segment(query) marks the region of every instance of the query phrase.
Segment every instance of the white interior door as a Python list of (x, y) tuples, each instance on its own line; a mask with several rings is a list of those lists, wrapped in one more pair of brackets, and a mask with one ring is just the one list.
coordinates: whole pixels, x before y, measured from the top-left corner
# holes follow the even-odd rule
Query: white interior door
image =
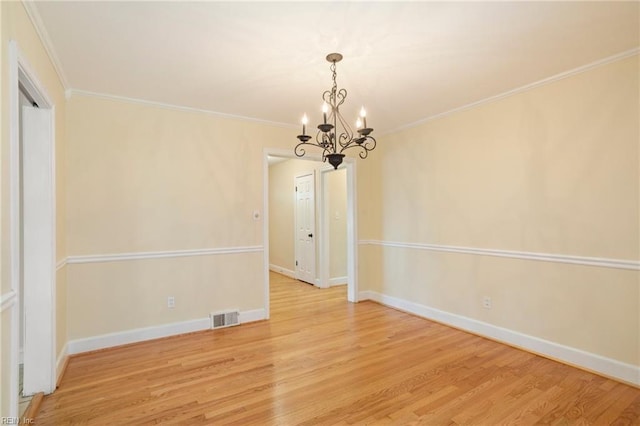
[(52, 213), (54, 200), (52, 160), (53, 156), (51, 115), (49, 111), (31, 107), (22, 107), (22, 195), (23, 201), (22, 222), (23, 242), (22, 251), (24, 300), (24, 365), (23, 394), (29, 395), (42, 391), (46, 393), (53, 391), (55, 381), (53, 356), (54, 352), (53, 314), (55, 255), (54, 241), (55, 235)]
[(314, 173), (298, 176), (297, 175), (295, 184), (296, 190), (296, 204), (295, 213), (296, 231), (295, 235), (296, 241), (295, 247), (296, 257), (296, 278), (315, 285), (316, 271), (316, 252), (315, 235), (315, 184)]

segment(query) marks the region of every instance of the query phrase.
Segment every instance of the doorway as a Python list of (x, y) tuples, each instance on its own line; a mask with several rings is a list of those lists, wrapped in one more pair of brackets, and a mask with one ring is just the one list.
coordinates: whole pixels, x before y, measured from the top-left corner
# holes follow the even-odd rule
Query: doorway
[[(55, 171), (54, 106), (46, 92), (21, 54), (16, 43), (12, 40), (9, 51), (10, 100), (9, 180), (10, 196), (9, 215), (10, 265), (9, 272), (11, 288), (18, 298), (11, 317), (11, 351), (10, 355), (12, 370), (9, 378), (11, 385), (10, 405), (13, 415), (17, 415), (19, 394), (32, 395), (39, 392), (50, 393), (55, 389), (56, 372), (55, 365)], [(20, 375), (24, 376), (20, 392)]]
[[(274, 149), (266, 149), (264, 153), (264, 224), (264, 287), (265, 309), (269, 318), (269, 274), (270, 270), (296, 279), (295, 252), (292, 248), (289, 255), (282, 255), (282, 250), (273, 247), (283, 238), (289, 238), (293, 247), (294, 233), (297, 229), (293, 226), (293, 206), (297, 201), (294, 190), (295, 176), (290, 174), (291, 193), (280, 195), (270, 193), (270, 189), (276, 184), (270, 181), (269, 165), (297, 158), (298, 176), (308, 174), (311, 170), (316, 176), (315, 183), (317, 203), (319, 207), (316, 211), (317, 234), (313, 233), (313, 239), (317, 238), (316, 245), (317, 251), (316, 256), (317, 266), (313, 283), (319, 287), (327, 287), (333, 284), (338, 284), (338, 280), (330, 281), (330, 256), (328, 227), (324, 222), (330, 222), (327, 216), (331, 210), (326, 204), (328, 176), (333, 169), (326, 163), (321, 162), (319, 157), (308, 156), (301, 160), (289, 151)], [(346, 210), (338, 215), (338, 219), (345, 222), (345, 251), (343, 258), (346, 264), (346, 272), (341, 278), (341, 284), (347, 283), (347, 299), (351, 302), (357, 302), (357, 284), (356, 267), (357, 263), (356, 234), (356, 224), (355, 161), (347, 158), (343, 164), (341, 175), (344, 180)], [(276, 196), (288, 198), (284, 200), (291, 205), (291, 214), (288, 219), (280, 212), (270, 214), (270, 204), (278, 202)], [(283, 230), (292, 236), (283, 237)]]

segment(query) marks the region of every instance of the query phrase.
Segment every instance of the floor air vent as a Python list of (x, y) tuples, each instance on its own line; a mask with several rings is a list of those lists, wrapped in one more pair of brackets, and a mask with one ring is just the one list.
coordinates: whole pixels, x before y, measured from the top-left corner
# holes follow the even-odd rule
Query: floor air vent
[(235, 310), (230, 310), (228, 311), (215, 312), (210, 314), (211, 322), (211, 328), (214, 329), (228, 327), (232, 326), (239, 325), (239, 311)]

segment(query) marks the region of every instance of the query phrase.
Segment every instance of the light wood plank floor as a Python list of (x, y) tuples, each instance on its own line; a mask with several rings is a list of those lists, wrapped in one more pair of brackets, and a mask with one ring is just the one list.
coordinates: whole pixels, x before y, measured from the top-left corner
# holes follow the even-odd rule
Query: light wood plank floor
[(141, 425), (146, 424), (330, 425), (363, 424), (424, 425), (567, 424), (640, 424), (640, 390), (571, 367), (370, 302), (348, 304), (345, 287), (322, 290), (273, 273), (271, 283), (271, 320), (213, 331), (204, 331), (71, 357), (58, 391), (44, 399), (35, 424)]

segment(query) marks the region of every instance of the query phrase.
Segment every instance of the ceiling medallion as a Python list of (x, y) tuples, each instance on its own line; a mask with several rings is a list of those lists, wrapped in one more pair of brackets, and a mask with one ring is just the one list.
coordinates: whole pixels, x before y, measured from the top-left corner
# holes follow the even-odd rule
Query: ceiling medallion
[(363, 159), (368, 156), (368, 152), (376, 148), (376, 140), (370, 135), (374, 129), (367, 127), (366, 114), (364, 107), (360, 110), (360, 117), (356, 122), (356, 135), (340, 113), (339, 108), (344, 102), (347, 96), (346, 89), (337, 90), (336, 77), (336, 63), (342, 60), (343, 56), (339, 53), (332, 53), (326, 56), (326, 60), (331, 63), (332, 78), (333, 84), (331, 89), (324, 92), (322, 96), (323, 102), (323, 122), (317, 126), (318, 130), (314, 141), (309, 142), (313, 137), (306, 134), (306, 127), (308, 120), (306, 113), (302, 119), (302, 134), (296, 137), (301, 141), (294, 149), (295, 154), (300, 158), (306, 154), (305, 146), (319, 147), (323, 150), (322, 161), (328, 161), (336, 170), (345, 156), (344, 151), (355, 147), (360, 150), (359, 156)]

